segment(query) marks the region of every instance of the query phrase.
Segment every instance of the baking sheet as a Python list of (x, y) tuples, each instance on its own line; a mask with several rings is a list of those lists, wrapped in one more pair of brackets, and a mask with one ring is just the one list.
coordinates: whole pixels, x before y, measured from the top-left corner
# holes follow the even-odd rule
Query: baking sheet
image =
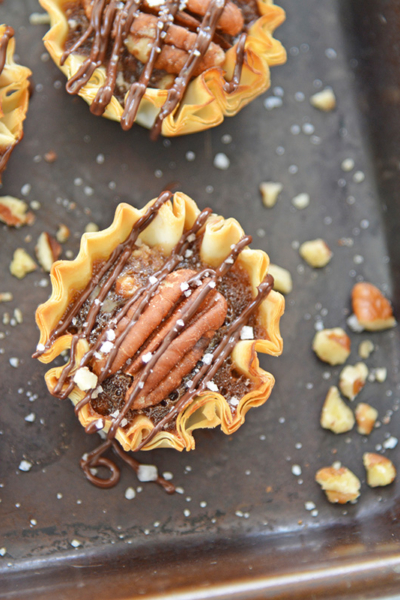
[[(1, 387), (0, 544), (7, 552), (0, 560), (0, 598), (74, 598), (121, 598), (182, 593), (182, 597), (308, 597), (338, 593), (343, 598), (369, 586), (375, 597), (395, 588), (399, 570), (397, 513), (399, 493), (398, 484), (375, 490), (366, 488), (362, 452), (373, 450), (399, 431), (399, 329), (372, 335), (376, 348), (367, 365), (389, 369), (385, 384), (369, 383), (359, 398), (377, 407), (384, 424), (365, 439), (354, 431), (337, 437), (319, 427), (319, 413), (328, 387), (337, 383), (339, 370), (318, 362), (310, 350), (316, 324), (323, 322), (326, 327), (344, 326), (350, 307), (350, 290), (363, 277), (379, 286), (396, 301), (399, 260), (395, 206), (397, 174), (396, 131), (388, 117), (396, 108), (396, 53), (384, 50), (396, 25), (397, 9), (391, 2), (354, 2), (352, 6), (333, 0), (281, 0), (289, 19), (276, 33), (288, 49), (288, 64), (272, 69), (272, 90), (212, 131), (176, 139), (150, 142), (147, 131), (139, 127), (126, 134), (115, 123), (92, 116), (83, 100), (66, 95), (64, 77), (47, 57), (41, 39), (47, 27), (29, 25), (29, 15), (39, 9), (36, 0), (6, 0), (0, 8), (1, 19), (14, 27), (20, 61), (32, 68), (34, 87), (23, 140), (14, 153), (3, 179), (2, 193), (41, 202), (34, 225), (16, 231), (1, 226), (0, 291), (12, 291), (14, 302), (0, 305), (0, 317), (18, 307), (25, 317), (22, 325), (0, 327), (5, 336), (0, 342)], [(79, 469), (80, 455), (96, 447), (95, 437), (85, 436), (69, 404), (50, 397), (43, 382), (46, 366), (29, 359), (38, 339), (33, 310), (49, 296), (48, 276), (38, 271), (17, 282), (7, 268), (17, 246), (32, 250), (42, 230), (54, 234), (62, 221), (74, 232), (64, 249), (76, 253), (85, 224), (95, 221), (102, 229), (110, 224), (117, 204), (122, 200), (140, 207), (173, 181), (202, 207), (209, 206), (225, 216), (235, 216), (254, 239), (253, 246), (266, 250), (274, 262), (290, 270), (295, 284), (282, 325), (285, 347), (282, 358), (262, 357), (261, 364), (276, 376), (276, 386), (267, 405), (249, 412), (244, 426), (230, 438), (215, 430), (196, 433), (197, 450), (186, 455), (163, 450), (143, 454), (144, 460), (174, 474), (173, 482), (185, 491), (172, 497), (150, 484), (142, 486), (125, 467), (118, 487), (104, 491), (90, 486)], [(355, 505), (331, 506), (313, 480), (317, 469), (339, 459), (363, 481), (361, 500)], [(299, 257), (296, 243), (322, 236), (334, 251), (332, 263), (321, 271), (311, 270)], [(309, 96), (328, 84), (338, 97), (338, 110), (324, 115), (310, 106)], [(282, 181), (284, 188), (276, 207), (268, 212), (261, 204), (257, 186), (264, 180)], [(291, 198), (302, 192), (310, 193), (310, 206), (302, 212), (293, 208)], [(219, 171), (212, 164), (217, 152), (224, 152), (230, 160), (229, 170)], [(358, 361), (357, 344), (372, 334), (354, 334), (350, 364)], [(272, 94), (282, 99), (282, 106), (268, 111), (263, 101)], [(130, 502), (123, 496), (129, 486), (144, 488)], [(345, 158), (353, 158), (355, 168), (347, 174), (340, 167)], [(23, 458), (34, 464), (27, 474), (17, 468)], [(52, 149), (58, 159), (50, 165), (42, 157)], [(305, 502), (315, 502), (317, 512), (306, 511)], [(23, 420), (32, 411), (36, 417), (34, 424)], [(301, 466), (301, 476), (292, 475), (293, 465)], [(15, 370), (8, 361), (15, 356), (20, 362)], [(398, 448), (387, 452), (396, 464)], [(75, 550), (70, 544), (74, 539), (82, 544)], [(388, 65), (375, 72), (373, 64)], [(361, 87), (365, 74), (369, 88)]]

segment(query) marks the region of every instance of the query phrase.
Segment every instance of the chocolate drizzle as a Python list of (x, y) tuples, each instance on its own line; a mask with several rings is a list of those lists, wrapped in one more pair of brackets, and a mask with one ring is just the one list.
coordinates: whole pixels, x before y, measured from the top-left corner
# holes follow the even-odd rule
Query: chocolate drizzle
[[(50, 335), (46, 345), (35, 353), (35, 358), (47, 351), (58, 337), (66, 332), (85, 302), (91, 297), (91, 303), (82, 332), (72, 335), (69, 363), (64, 367), (52, 393), (60, 398), (66, 398), (75, 387), (72, 375), (79, 369), (88, 365), (111, 329), (115, 331), (113, 346), (99, 373), (96, 386), (100, 385), (109, 375), (121, 345), (134, 327), (167, 276), (177, 269), (188, 249), (195, 243), (211, 212), (209, 207), (201, 212), (190, 229), (185, 231), (163, 266), (115, 313), (107, 325), (76, 366), (76, 355), (79, 342), (84, 339), (88, 342), (102, 303), (116, 281), (133, 250), (138, 236), (154, 219), (161, 207), (172, 195), (168, 192), (163, 192), (147, 211), (134, 225), (127, 239), (114, 250), (109, 258), (68, 310), (59, 325)], [(128, 390), (122, 410), (110, 417), (100, 417), (86, 427), (86, 432), (91, 434), (104, 429), (106, 422), (111, 420), (106, 441), (81, 461), (82, 469), (90, 482), (101, 487), (111, 487), (119, 481), (119, 468), (109, 459), (102, 456), (110, 447), (137, 472), (139, 463), (126, 454), (114, 440), (115, 436), (144, 386), (150, 374), (156, 370), (158, 362), (176, 337), (187, 328), (193, 317), (209, 295), (215, 294), (215, 288), (231, 268), (242, 251), (253, 239), (249, 236), (243, 236), (239, 242), (231, 247), (230, 253), (217, 269), (203, 268), (188, 279), (176, 302), (173, 314), (182, 297), (185, 290), (192, 291), (176, 314), (175, 321)], [(269, 274), (258, 287), (257, 295), (245, 308), (240, 316), (228, 325), (222, 337), (212, 352), (212, 359), (196, 370), (186, 392), (140, 443), (136, 450), (144, 448), (199, 395), (205, 392), (209, 383), (231, 353), (239, 339), (242, 328), (273, 288), (273, 279)], [(106, 479), (99, 478), (91, 471), (97, 466), (106, 467), (111, 475)], [(76, 414), (92, 399), (93, 387), (75, 407)], [(161, 478), (156, 481), (172, 494), (174, 487)], [(117, 331), (117, 325), (125, 318), (124, 327)], [(93, 293), (97, 287), (97, 297), (93, 299)], [(129, 373), (130, 363), (125, 371)]]
[(14, 35), (14, 31), (12, 27), (8, 26), (7, 25), (0, 39), (0, 76), (5, 66), (8, 44), (10, 40)]
[[(228, 0), (211, 0), (201, 22), (189, 14), (179, 11), (180, 0), (166, 0), (159, 8), (155, 36), (150, 45), (149, 56), (138, 80), (131, 85), (126, 97), (120, 126), (126, 131), (132, 127), (137, 116), (141, 101), (149, 85), (158, 57), (161, 52), (168, 29), (175, 21), (196, 31), (196, 39), (182, 68), (176, 77), (173, 85), (168, 91), (167, 98), (154, 122), (151, 132), (151, 138), (156, 139), (161, 131), (163, 120), (174, 112), (182, 100), (190, 80), (194, 77), (214, 38), (225, 48), (230, 47), (230, 43), (217, 33), (218, 24)], [(67, 93), (76, 94), (88, 83), (96, 68), (106, 64), (106, 77), (104, 85), (99, 89), (90, 107), (91, 112), (96, 115), (103, 115), (115, 92), (120, 57), (135, 20), (140, 14), (139, 9), (145, 8), (152, 11), (144, 0), (128, 0), (121, 6), (117, 0), (93, 0), (92, 10), (88, 27), (75, 43), (63, 53), (60, 64), (64, 64), (69, 55), (77, 51), (92, 37), (90, 55), (84, 61), (76, 73), (66, 84)], [(228, 93), (235, 91), (239, 85), (245, 54), (245, 44), (247, 33), (240, 35), (236, 53), (237, 61), (232, 81), (226, 83), (224, 90)]]

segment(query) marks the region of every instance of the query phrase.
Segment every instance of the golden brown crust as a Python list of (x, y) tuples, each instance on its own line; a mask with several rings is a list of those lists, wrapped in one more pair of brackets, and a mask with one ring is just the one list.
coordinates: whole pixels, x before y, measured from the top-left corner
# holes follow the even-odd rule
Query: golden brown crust
[[(15, 39), (11, 38), (8, 43), (4, 68), (0, 76), (0, 159), (6, 153), (10, 153), (17, 143), (22, 139), (23, 133), (23, 122), (26, 116), (29, 102), (29, 83), (28, 79), (32, 72), (26, 67), (16, 64), (14, 61)], [(0, 25), (0, 38), (4, 35), (7, 25)], [(0, 183), (1, 181), (1, 174), (4, 169), (0, 168)]]
[[(262, 303), (256, 314), (257, 321), (266, 332), (265, 339), (242, 340), (237, 343), (231, 356), (237, 370), (255, 383), (254, 390), (242, 397), (234, 414), (222, 394), (209, 391), (197, 397), (177, 418), (176, 433), (160, 431), (144, 449), (148, 450), (158, 447), (170, 447), (180, 450), (194, 448), (195, 442), (192, 433), (195, 429), (220, 425), (225, 434), (233, 433), (244, 422), (246, 413), (251, 407), (263, 405), (270, 395), (274, 382), (274, 377), (259, 367), (257, 351), (276, 356), (281, 354), (283, 346), (278, 324), (284, 311), (284, 298), (277, 292), (272, 291)], [(150, 203), (141, 210), (122, 203), (117, 208), (114, 221), (108, 229), (83, 235), (79, 254), (74, 261), (60, 261), (54, 264), (50, 272), (53, 288), (51, 298), (37, 309), (36, 319), (40, 332), (40, 344), (46, 344), (52, 331), (57, 325), (76, 291), (84, 288), (90, 280), (94, 262), (106, 259), (117, 245), (126, 239), (133, 225), (149, 206)], [(158, 246), (168, 255), (181, 237), (183, 230), (192, 226), (199, 212), (195, 202), (181, 193), (176, 193), (173, 201), (163, 205), (153, 223), (140, 235), (140, 239), (151, 247)], [(231, 244), (239, 242), (244, 232), (237, 221), (212, 215), (206, 223), (200, 254), (208, 257), (212, 248), (218, 249), (218, 266), (230, 252)], [(268, 273), (269, 257), (262, 251), (245, 248), (237, 260), (249, 275), (255, 297), (257, 287)], [(118, 429), (116, 437), (125, 450), (134, 450), (154, 427), (153, 423), (142, 414), (135, 417), (128, 430)], [(65, 334), (56, 340), (49, 350), (40, 357), (41, 362), (48, 363), (71, 345), (71, 334)], [(84, 427), (100, 417), (87, 405), (79, 412), (79, 419)], [(64, 367), (58, 367), (47, 371), (46, 380), (49, 390), (53, 391)], [(76, 366), (88, 348), (87, 342), (81, 339), (77, 345)], [(75, 405), (83, 398), (84, 392), (75, 387), (69, 396)], [(112, 420), (106, 419), (105, 431), (109, 429)]]
[[(164, 119), (161, 132), (165, 136), (174, 136), (197, 132), (213, 127), (221, 123), (225, 116), (233, 116), (244, 106), (270, 87), (270, 67), (283, 63), (286, 59), (286, 53), (280, 42), (273, 37), (274, 30), (285, 20), (285, 12), (271, 0), (258, 0), (258, 6), (261, 16), (250, 27), (247, 37), (246, 46), (247, 59), (244, 63), (239, 86), (234, 92), (230, 93), (224, 90), (225, 81), (224, 72), (228, 81), (232, 79), (236, 62), (236, 45), (226, 52), (224, 65), (208, 69), (190, 82), (185, 95), (185, 99), (172, 114)], [(62, 67), (60, 64), (64, 42), (68, 33), (68, 23), (62, 8), (64, 0), (40, 0), (41, 5), (49, 13), (51, 20), (51, 28), (44, 38), (45, 45), (54, 61), (69, 79), (77, 72), (83, 61), (82, 57), (77, 54), (70, 55)], [(143, 98), (137, 115), (136, 122), (150, 129), (167, 96), (167, 90), (148, 88)], [(92, 103), (99, 89), (105, 83), (105, 68), (99, 67), (95, 72), (88, 84), (78, 93), (88, 104)], [(120, 122), (124, 108), (114, 95), (104, 114), (108, 118)]]

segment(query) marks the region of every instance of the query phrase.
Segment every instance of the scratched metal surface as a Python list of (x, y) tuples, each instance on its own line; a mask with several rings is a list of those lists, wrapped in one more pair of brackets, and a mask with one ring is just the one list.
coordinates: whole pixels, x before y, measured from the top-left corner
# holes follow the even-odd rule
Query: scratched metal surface
[[(369, 560), (370, 591), (380, 582), (381, 593), (395, 589), (399, 533), (396, 526), (399, 484), (376, 490), (366, 488), (362, 452), (373, 450), (399, 431), (399, 330), (372, 335), (376, 348), (367, 365), (389, 369), (385, 384), (369, 383), (359, 399), (377, 406), (381, 419), (389, 420), (365, 439), (354, 431), (338, 437), (319, 428), (319, 412), (328, 387), (337, 383), (339, 370), (317, 362), (310, 349), (317, 321), (329, 327), (346, 325), (351, 287), (363, 277), (379, 286), (399, 303), (399, 251), (397, 238), (398, 138), (392, 119), (398, 119), (398, 49), (390, 42), (399, 25), (395, 2), (354, 2), (351, 7), (334, 0), (281, 0), (289, 19), (276, 33), (288, 50), (288, 64), (272, 70), (273, 89), (216, 129), (188, 137), (151, 143), (147, 131), (138, 126), (126, 134), (115, 123), (92, 116), (83, 100), (66, 95), (63, 76), (45, 55), (41, 39), (47, 27), (29, 25), (29, 14), (39, 9), (35, 0), (6, 0), (0, 8), (1, 19), (16, 28), (17, 55), (33, 70), (34, 87), (23, 141), (15, 151), (3, 179), (2, 193), (21, 197), (21, 189), (29, 183), (28, 200), (41, 202), (33, 227), (12, 230), (0, 225), (0, 291), (12, 291), (14, 302), (0, 305), (0, 318), (18, 307), (25, 317), (22, 326), (0, 325), (1, 412), (0, 465), (0, 544), (7, 552), (0, 558), (1, 598), (76, 598), (115, 598), (171, 594), (186, 589), (186, 597), (241, 597), (303, 597), (337, 595), (343, 598), (365, 588), (362, 564)], [(144, 454), (145, 461), (174, 474), (173, 482), (185, 491), (171, 497), (150, 483), (130, 502), (123, 497), (127, 487), (140, 485), (125, 466), (118, 487), (104, 491), (89, 485), (79, 468), (79, 458), (98, 443), (79, 426), (69, 402), (61, 402), (48, 395), (43, 378), (47, 367), (29, 358), (38, 340), (33, 311), (48, 295), (47, 276), (39, 270), (18, 282), (7, 269), (17, 246), (33, 250), (38, 235), (45, 230), (54, 234), (60, 221), (71, 228), (72, 236), (63, 249), (77, 253), (81, 234), (89, 221), (107, 228), (120, 200), (140, 207), (174, 181), (202, 207), (209, 205), (224, 216), (235, 216), (254, 239), (253, 246), (266, 250), (274, 262), (292, 271), (294, 285), (282, 324), (285, 347), (282, 358), (261, 358), (261, 364), (276, 376), (276, 386), (266, 406), (249, 412), (244, 426), (230, 438), (215, 430), (196, 433), (197, 449), (189, 455), (160, 450)], [(339, 459), (362, 479), (362, 496), (357, 504), (339, 507), (328, 504), (313, 478), (317, 469)], [(322, 236), (335, 252), (331, 264), (315, 272), (300, 260), (295, 243)], [(338, 109), (327, 115), (312, 108), (307, 99), (322, 86), (332, 86), (338, 98)], [(282, 181), (284, 188), (275, 209), (268, 211), (261, 204), (257, 186), (264, 180)], [(302, 192), (310, 193), (310, 206), (301, 212), (292, 207), (291, 198)], [(216, 152), (224, 152), (230, 160), (229, 170), (221, 171), (212, 166)], [(372, 336), (353, 333), (350, 363), (357, 362), (357, 343)], [(269, 111), (263, 105), (266, 96), (282, 97), (282, 106)], [(354, 170), (345, 173), (340, 166), (346, 157), (355, 160)], [(52, 165), (44, 161), (42, 155), (53, 149), (59, 158)], [(28, 474), (17, 469), (22, 458), (34, 463)], [(317, 513), (304, 510), (307, 501), (315, 502)], [(338, 245), (339, 238), (351, 238), (353, 245)], [(301, 466), (301, 476), (292, 475), (293, 464)], [(358, 170), (366, 176), (360, 183), (353, 179)], [(398, 449), (386, 451), (396, 463)], [(339, 570), (343, 565), (351, 565), (351, 575)], [(69, 543), (76, 538), (82, 545), (76, 550)], [(8, 361), (12, 357), (20, 359), (16, 369)], [(317, 572), (328, 573), (317, 585)], [(35, 423), (24, 421), (33, 411)], [(195, 152), (194, 160), (187, 160), (187, 152)], [(104, 154), (104, 164), (95, 159)], [(329, 575), (329, 567), (340, 571)]]

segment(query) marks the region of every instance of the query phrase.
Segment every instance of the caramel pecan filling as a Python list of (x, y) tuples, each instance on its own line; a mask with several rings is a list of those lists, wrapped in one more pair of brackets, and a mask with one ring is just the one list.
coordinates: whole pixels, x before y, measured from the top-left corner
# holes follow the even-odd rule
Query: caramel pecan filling
[[(122, 410), (149, 360), (160, 347), (167, 335), (177, 327), (185, 311), (195, 304), (203, 289), (210, 281), (209, 277), (197, 278), (198, 274), (207, 273), (207, 266), (201, 263), (199, 255), (200, 238), (191, 254), (179, 264), (179, 268), (166, 277), (136, 322), (123, 339), (113, 360), (109, 362), (109, 354), (114, 345), (114, 341), (126, 330), (140, 303), (140, 298), (134, 302), (114, 330), (107, 327), (117, 306), (119, 311), (138, 289), (150, 282), (167, 259), (159, 249), (151, 249), (145, 245), (135, 248), (123, 271), (104, 300), (93, 329), (94, 334), (91, 339), (94, 344), (101, 336), (103, 340), (88, 367), (99, 377), (107, 370), (106, 377), (101, 384), (101, 392), (91, 402), (92, 409), (102, 416), (114, 415)], [(156, 425), (183, 395), (190, 385), (198, 365), (206, 361), (227, 327), (240, 315), (244, 307), (252, 298), (250, 283), (247, 272), (235, 265), (214, 289), (208, 294), (185, 326), (165, 350), (132, 404), (123, 424), (127, 428), (136, 414), (147, 414)], [(227, 399), (241, 397), (253, 389), (253, 382), (236, 372), (231, 360), (227, 359), (213, 378), (216, 387)], [(78, 334), (84, 327), (93, 300), (89, 300), (82, 308), (70, 329), (71, 333)], [(263, 337), (263, 332), (253, 316), (249, 321), (256, 337)], [(168, 426), (169, 431), (174, 429), (176, 418)], [(188, 286), (192, 280), (195, 286)], [(233, 412), (237, 409), (232, 405)]]
[(67, 84), (67, 91), (72, 94), (78, 93), (89, 80), (96, 68), (102, 65), (106, 68), (106, 82), (99, 90), (91, 106), (91, 111), (97, 115), (103, 114), (114, 95), (124, 107), (121, 124), (124, 129), (129, 129), (133, 124), (147, 87), (169, 90), (167, 99), (153, 127), (153, 137), (157, 136), (160, 132), (163, 119), (174, 111), (181, 101), (191, 79), (213, 67), (222, 67), (225, 60), (225, 51), (237, 42), (237, 67), (232, 81), (226, 83), (226, 91), (233, 92), (239, 83), (242, 66), (245, 59), (244, 45), (248, 26), (260, 16), (256, 0), (206, 0), (144, 0), (76, 0), (66, 4), (64, 8), (68, 20), (69, 30), (61, 63), (62, 65), (69, 55), (75, 52), (87, 58), (78, 71)]

